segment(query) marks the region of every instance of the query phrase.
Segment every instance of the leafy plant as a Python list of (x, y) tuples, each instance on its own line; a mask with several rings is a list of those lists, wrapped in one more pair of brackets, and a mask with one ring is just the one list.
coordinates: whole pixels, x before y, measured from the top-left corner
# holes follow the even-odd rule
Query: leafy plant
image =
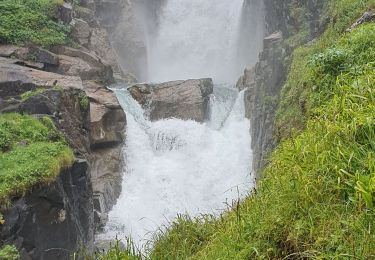
[(0, 249), (0, 259), (5, 260), (15, 260), (19, 259), (20, 256), (18, 251), (15, 246), (11, 245), (7, 245)]

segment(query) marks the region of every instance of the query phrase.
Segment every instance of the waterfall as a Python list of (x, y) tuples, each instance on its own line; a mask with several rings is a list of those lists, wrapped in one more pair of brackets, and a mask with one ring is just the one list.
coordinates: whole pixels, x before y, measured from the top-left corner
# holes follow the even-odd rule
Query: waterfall
[(122, 238), (131, 237), (140, 248), (152, 238), (152, 234), (160, 227), (173, 220), (177, 215), (186, 213), (193, 217), (202, 214), (217, 214), (224, 211), (232, 201), (242, 198), (254, 187), (253, 178), (251, 174), (251, 142), (249, 133), (250, 127), (249, 120), (245, 118), (244, 93), (228, 87), (217, 85), (210, 102), (212, 120), (205, 123), (175, 119), (170, 119), (151, 122), (144, 117), (142, 109), (126, 90), (115, 90), (118, 98), (127, 114), (127, 140), (124, 149), (126, 166), (121, 196), (114, 208), (109, 215), (109, 222), (105, 236)]
[(176, 79), (209, 77), (214, 78), (216, 82), (231, 82), (238, 77), (244, 68), (239, 68), (236, 52), (240, 30), (239, 30), (243, 0), (168, 0), (162, 9), (158, 21), (158, 31), (154, 36), (149, 39), (147, 46), (149, 59), (148, 57), (149, 80), (159, 82)]
[(146, 117), (141, 107), (131, 96), (125, 88), (114, 90), (127, 116), (126, 143), (124, 149), (125, 165), (121, 196), (109, 215), (109, 221), (102, 236), (106, 238), (113, 238), (117, 236), (122, 240), (130, 236), (138, 247), (143, 248), (155, 231), (173, 221), (177, 215), (186, 213), (193, 217), (202, 214), (221, 214), (235, 200), (243, 198), (254, 186), (254, 177), (251, 172), (252, 168), (252, 157), (249, 119), (245, 118), (244, 92), (238, 92), (233, 83), (241, 73), (244, 62), (239, 61), (238, 47), (243, 40), (240, 36), (244, 4), (244, 0), (166, 0), (157, 18), (158, 22), (157, 31), (149, 35), (147, 44), (149, 80), (155, 82), (189, 78), (212, 77), (216, 83), (210, 99), (210, 120), (203, 123), (173, 119), (169, 119), (152, 122)]

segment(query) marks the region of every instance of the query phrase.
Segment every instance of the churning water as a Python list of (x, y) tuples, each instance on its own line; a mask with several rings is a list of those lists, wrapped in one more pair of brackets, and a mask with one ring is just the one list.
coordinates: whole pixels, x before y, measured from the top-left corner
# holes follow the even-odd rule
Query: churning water
[(140, 248), (151, 238), (153, 233), (162, 225), (166, 225), (180, 213), (195, 216), (202, 213), (220, 213), (234, 200), (244, 197), (254, 184), (251, 174), (251, 148), (249, 131), (250, 124), (244, 113), (243, 91), (237, 95), (236, 90), (221, 86), (215, 86), (215, 93), (211, 98), (210, 106), (212, 120), (203, 124), (192, 121), (185, 121), (177, 119), (170, 119), (151, 122), (144, 117), (142, 109), (126, 90), (116, 90), (117, 97), (127, 114), (127, 141), (124, 149), (126, 165), (121, 196), (109, 216), (110, 220), (107, 230), (107, 235), (114, 236), (119, 234), (119, 238), (131, 237)]
[[(244, 197), (254, 186), (254, 178), (251, 174), (252, 157), (249, 120), (245, 118), (244, 93), (236, 90), (233, 84), (216, 84), (210, 99), (210, 120), (203, 123), (173, 119), (151, 122), (144, 115), (144, 111), (126, 90), (114, 90), (127, 115), (127, 137), (124, 149), (125, 165), (121, 196), (110, 214), (105, 236), (112, 237), (118, 235), (120, 239), (131, 237), (137, 246), (142, 247), (152, 236), (157, 229), (173, 220), (177, 215), (186, 213), (192, 216), (206, 213), (217, 214), (223, 211), (232, 201)], [(159, 18), (159, 29), (152, 47), (149, 46), (150, 57), (149, 62), (150, 80), (155, 81), (207, 77), (213, 77), (215, 82), (228, 82), (233, 83), (236, 79), (236, 42), (238, 38), (241, 11), (243, 0), (167, 0)]]

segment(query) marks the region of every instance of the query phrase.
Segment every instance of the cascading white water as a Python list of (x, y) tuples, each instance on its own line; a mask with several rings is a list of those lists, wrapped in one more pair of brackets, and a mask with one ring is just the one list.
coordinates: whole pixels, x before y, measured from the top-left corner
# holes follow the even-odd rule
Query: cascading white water
[(195, 78), (210, 77), (215, 79), (215, 82), (232, 82), (238, 76), (244, 68), (239, 68), (237, 64), (238, 63), (236, 50), (237, 45), (243, 0), (167, 0), (166, 4), (162, 10), (159, 19), (159, 29), (155, 36), (150, 38), (148, 43), (149, 65), (149, 81), (163, 81), (190, 78)]
[(244, 197), (254, 186), (254, 178), (251, 174), (252, 157), (249, 120), (245, 118), (244, 93), (236, 90), (233, 83), (237, 77), (238, 70), (236, 66), (238, 55), (236, 51), (243, 0), (167, 0), (159, 19), (159, 31), (148, 46), (149, 58), (149, 79), (155, 81), (207, 77), (213, 77), (214, 81), (222, 83), (214, 85), (214, 92), (210, 98), (210, 120), (204, 123), (171, 119), (152, 122), (144, 117), (144, 111), (126, 90), (114, 90), (127, 115), (127, 137), (124, 149), (125, 165), (121, 196), (111, 212), (104, 236), (112, 238), (118, 235), (120, 239), (131, 237), (137, 246), (142, 247), (152, 236), (157, 229), (173, 220), (177, 215), (186, 213), (192, 216), (207, 213), (214, 214), (221, 213), (232, 201)]
[(131, 237), (137, 246), (142, 247), (159, 227), (166, 225), (180, 213), (195, 216), (199, 214), (209, 213), (213, 214), (222, 212), (232, 201), (244, 197), (254, 185), (251, 174), (251, 148), (249, 131), (250, 125), (249, 120), (245, 118), (244, 112), (243, 91), (235, 97), (236, 90), (217, 85), (210, 101), (212, 120), (203, 124), (192, 121), (185, 121), (177, 119), (171, 119), (152, 122), (144, 118), (142, 109), (126, 90), (116, 90), (117, 97), (127, 114), (127, 141), (124, 149), (125, 155), (126, 167), (121, 196), (114, 208), (110, 213), (106, 236), (123, 238)]

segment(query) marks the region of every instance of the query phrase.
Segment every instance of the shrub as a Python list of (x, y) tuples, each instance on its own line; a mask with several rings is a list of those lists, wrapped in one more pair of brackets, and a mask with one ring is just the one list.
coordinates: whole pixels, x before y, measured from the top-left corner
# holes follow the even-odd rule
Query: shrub
[(7, 245), (0, 249), (0, 259), (5, 260), (16, 260), (20, 258), (19, 253), (15, 246)]
[(63, 44), (67, 42), (67, 34), (70, 30), (67, 26), (60, 24), (54, 19), (54, 15), (57, 10), (58, 6), (62, 4), (62, 1), (52, 0), (2, 0), (0, 3), (0, 43), (21, 44), (32, 43), (46, 47), (53, 45)]

